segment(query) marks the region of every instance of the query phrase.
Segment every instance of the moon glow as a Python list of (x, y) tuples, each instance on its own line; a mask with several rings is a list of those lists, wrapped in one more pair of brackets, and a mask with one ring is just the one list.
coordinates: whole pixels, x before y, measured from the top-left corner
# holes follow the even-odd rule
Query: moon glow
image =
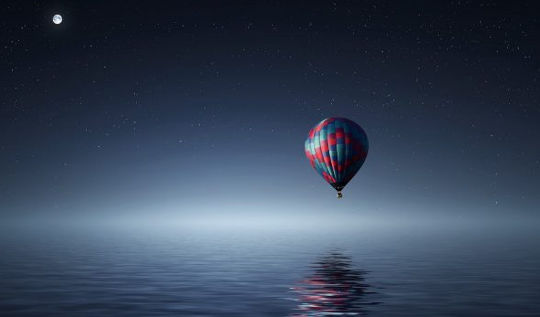
[(59, 14), (55, 14), (52, 19), (52, 20), (54, 24), (58, 24), (62, 23), (62, 16)]

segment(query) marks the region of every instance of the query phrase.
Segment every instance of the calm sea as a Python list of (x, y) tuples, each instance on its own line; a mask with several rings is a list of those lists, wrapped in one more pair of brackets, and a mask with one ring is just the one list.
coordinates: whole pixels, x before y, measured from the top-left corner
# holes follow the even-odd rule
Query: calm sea
[(56, 228), (33, 226), (3, 227), (0, 236), (0, 315), (5, 316), (356, 316), (540, 316), (540, 233), (532, 229), (508, 228), (500, 225), (495, 227), (439, 228), (422, 227), (394, 229), (377, 228), (342, 231), (337, 229), (299, 230), (290, 229), (252, 230), (248, 228), (210, 229), (155, 228), (142, 226), (101, 228), (97, 226)]

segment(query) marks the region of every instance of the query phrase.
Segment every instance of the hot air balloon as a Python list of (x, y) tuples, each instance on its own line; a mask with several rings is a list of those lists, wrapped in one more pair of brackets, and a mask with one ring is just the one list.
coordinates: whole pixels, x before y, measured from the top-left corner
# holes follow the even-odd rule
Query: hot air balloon
[(332, 117), (323, 120), (310, 130), (308, 137), (305, 142), (305, 153), (310, 162), (311, 166), (332, 186), (337, 190), (337, 197), (342, 198), (341, 191), (354, 176), (362, 166), (366, 158), (369, 146), (367, 136), (363, 129), (356, 123), (349, 119)]

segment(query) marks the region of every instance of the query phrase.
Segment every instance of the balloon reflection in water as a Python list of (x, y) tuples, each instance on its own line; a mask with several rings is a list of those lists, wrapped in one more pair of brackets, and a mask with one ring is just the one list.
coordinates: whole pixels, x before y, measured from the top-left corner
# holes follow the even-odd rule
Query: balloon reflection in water
[(297, 295), (297, 300), (299, 303), (292, 316), (351, 316), (366, 315), (365, 306), (378, 304), (378, 302), (372, 302), (366, 301), (366, 295), (375, 293), (368, 290), (369, 285), (364, 282), (364, 276), (366, 272), (352, 268), (350, 257), (344, 255), (338, 252), (334, 252), (324, 257), (319, 261), (313, 264), (314, 274), (310, 277), (304, 280), (298, 286), (291, 288)]

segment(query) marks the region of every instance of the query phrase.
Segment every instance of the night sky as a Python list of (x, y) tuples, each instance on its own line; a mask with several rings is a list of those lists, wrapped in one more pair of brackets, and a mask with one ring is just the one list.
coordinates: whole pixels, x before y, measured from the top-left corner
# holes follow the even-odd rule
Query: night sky
[[(360, 215), (413, 217), (491, 215), (506, 217), (537, 215), (540, 198), (540, 62), (540, 21), (534, 1), (337, 1), (319, 2), (263, 1), (241, 2), (177, 1), (4, 1), (1, 28), (0, 169), (0, 213), (3, 218), (113, 217), (198, 217), (219, 219), (253, 217)], [(304, 155), (304, 141), (310, 128), (322, 119), (334, 116), (348, 117), (361, 125), (369, 137), (370, 151), (364, 166), (344, 191), (344, 199), (336, 200), (334, 190), (312, 169)], [(63, 15), (63, 23), (56, 25), (51, 20), (55, 13)]]

